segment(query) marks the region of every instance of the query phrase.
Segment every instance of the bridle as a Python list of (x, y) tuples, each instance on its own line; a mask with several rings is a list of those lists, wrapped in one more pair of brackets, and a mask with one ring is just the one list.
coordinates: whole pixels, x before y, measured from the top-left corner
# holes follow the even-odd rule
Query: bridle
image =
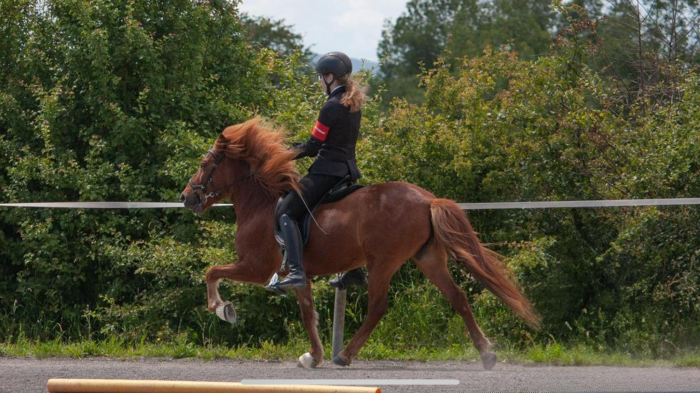
[[(221, 196), (221, 191), (216, 191), (206, 194), (206, 188), (209, 183), (214, 187), (212, 175), (220, 162), (224, 156), (216, 154), (213, 150), (208, 150), (208, 155), (212, 155), (214, 159), (214, 163), (209, 172), (205, 177), (206, 180), (205, 183), (197, 185), (193, 183), (191, 179), (189, 180), (189, 184), (192, 189), (197, 197), (199, 205), (203, 205), (207, 202), (209, 198)], [(202, 197), (204, 197), (204, 201), (202, 201)]]
[(193, 183), (191, 179), (188, 182), (191, 188), (197, 197), (197, 201), (200, 206), (203, 206), (207, 202), (209, 198), (216, 198), (221, 197), (223, 192), (227, 191), (237, 185), (241, 182), (255, 175), (253, 171), (243, 178), (236, 181), (220, 190), (217, 190), (206, 193), (207, 185), (211, 184), (211, 187), (214, 188), (213, 175), (214, 172), (220, 162), (224, 158), (224, 154), (220, 155), (211, 150), (208, 150), (208, 154), (214, 157), (214, 163), (205, 178), (207, 180), (203, 183), (198, 185)]

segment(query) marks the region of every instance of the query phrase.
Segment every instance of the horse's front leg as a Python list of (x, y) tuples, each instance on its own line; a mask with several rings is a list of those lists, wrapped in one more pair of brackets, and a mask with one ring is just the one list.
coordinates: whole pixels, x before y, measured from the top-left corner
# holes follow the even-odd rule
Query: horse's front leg
[(210, 312), (216, 313), (218, 308), (226, 304), (221, 298), (218, 289), (220, 281), (225, 278), (233, 281), (251, 283), (261, 285), (265, 284), (274, 271), (274, 267), (272, 264), (272, 269), (265, 269), (271, 271), (266, 271), (259, 268), (254, 269), (253, 266), (259, 266), (262, 264), (246, 263), (240, 260), (237, 264), (219, 265), (210, 267), (206, 274), (207, 296), (208, 296), (207, 307)]
[(302, 289), (295, 289), (301, 312), (302, 320), (309, 337), (311, 344), (311, 349), (306, 353), (300, 356), (298, 366), (306, 368), (314, 368), (322, 363), (324, 355), (324, 350), (318, 332), (318, 315), (314, 308), (312, 288), (310, 279), (308, 279), (306, 287)]

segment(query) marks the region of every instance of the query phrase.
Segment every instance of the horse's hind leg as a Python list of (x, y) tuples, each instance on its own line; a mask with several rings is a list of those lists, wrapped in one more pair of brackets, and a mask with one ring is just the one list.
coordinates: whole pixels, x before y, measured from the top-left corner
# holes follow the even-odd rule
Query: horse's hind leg
[(299, 366), (306, 368), (314, 368), (322, 363), (324, 355), (323, 347), (317, 330), (318, 316), (314, 308), (313, 297), (311, 286), (311, 281), (307, 279), (307, 287), (295, 290), (300, 308), (303, 323), (309, 337), (311, 344), (311, 349), (299, 358)]
[(495, 365), (497, 357), (490, 349), (491, 343), (484, 335), (477, 323), (470, 307), (468, 303), (466, 295), (463, 290), (458, 287), (451, 276), (447, 267), (447, 255), (444, 247), (433, 240), (432, 243), (417, 257), (416, 264), (419, 269), (440, 291), (449, 301), (454, 309), (461, 315), (467, 327), (475, 346), (479, 352), (485, 369), (489, 370)]

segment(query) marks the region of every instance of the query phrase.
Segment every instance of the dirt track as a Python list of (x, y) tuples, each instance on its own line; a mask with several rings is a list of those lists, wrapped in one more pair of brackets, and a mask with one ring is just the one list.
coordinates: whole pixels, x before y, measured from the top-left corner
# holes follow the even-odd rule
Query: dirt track
[(678, 392), (700, 391), (700, 368), (688, 368), (571, 367), (530, 366), (499, 364), (491, 371), (484, 371), (480, 363), (460, 362), (429, 362), (357, 361), (347, 368), (340, 368), (328, 362), (318, 369), (306, 370), (297, 368), (295, 362), (258, 362), (223, 360), (210, 361), (190, 360), (164, 360), (150, 359), (125, 361), (97, 358), (69, 359), (0, 358), (0, 393), (26, 393), (46, 392), (46, 381), (50, 378), (91, 378), (232, 381), (244, 379), (297, 379), (302, 378), (325, 379), (458, 379), (461, 383), (456, 386), (415, 387), (399, 386), (381, 386), (384, 392), (447, 392), (528, 391), (566, 391), (571, 392), (594, 391), (619, 392), (624, 391), (647, 392), (657, 391)]

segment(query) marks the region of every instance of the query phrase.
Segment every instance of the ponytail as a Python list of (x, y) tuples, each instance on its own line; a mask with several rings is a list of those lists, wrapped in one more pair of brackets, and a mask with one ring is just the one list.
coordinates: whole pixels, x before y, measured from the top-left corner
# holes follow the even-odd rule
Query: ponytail
[(366, 100), (366, 93), (367, 87), (354, 80), (351, 76), (338, 78), (338, 82), (345, 85), (346, 90), (340, 103), (350, 108), (351, 113), (359, 111)]

